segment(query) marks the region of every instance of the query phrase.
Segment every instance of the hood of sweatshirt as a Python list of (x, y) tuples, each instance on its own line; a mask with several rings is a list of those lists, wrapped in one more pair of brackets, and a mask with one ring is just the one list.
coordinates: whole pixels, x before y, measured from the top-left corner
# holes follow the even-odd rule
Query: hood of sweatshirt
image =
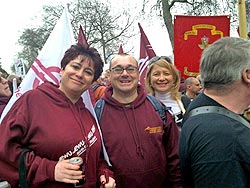
[(0, 105), (6, 105), (10, 99), (10, 97), (6, 96), (0, 96)]
[[(56, 85), (50, 82), (46, 81), (44, 83), (37, 87), (37, 89), (46, 94), (51, 100), (54, 103), (62, 107), (69, 107), (74, 104), (71, 101), (61, 90), (55, 88), (59, 88), (59, 85)], [(82, 103), (82, 98), (80, 97), (76, 104), (76, 105), (80, 107), (80, 109), (84, 108), (85, 106), (83, 102)]]
[[(112, 97), (113, 91), (113, 89), (111, 85), (105, 90), (105, 95), (103, 97), (104, 100), (111, 105), (112, 105), (118, 109), (122, 109), (124, 108), (124, 104), (122, 104)], [(137, 98), (133, 101), (129, 107), (125, 107), (128, 108), (137, 108), (146, 100), (146, 96), (147, 94), (145, 92), (143, 87), (139, 85), (138, 84), (137, 91), (138, 95)]]
[(5, 107), (10, 99), (10, 97), (4, 96), (0, 96), (0, 117)]
[[(88, 136), (87, 135), (86, 131), (83, 125), (84, 124), (82, 121), (82, 111), (86, 110), (85, 105), (83, 102), (83, 100), (81, 96), (75, 104), (74, 105), (71, 101), (59, 88), (59, 86), (47, 81), (37, 87), (37, 92), (41, 92), (45, 94), (53, 104), (59, 108), (64, 108), (69, 109), (73, 112), (72, 113), (73, 116), (80, 126), (82, 130), (84, 137)], [(41, 100), (45, 99), (46, 101), (47, 99), (42, 97)], [(45, 101), (44, 101), (45, 103), (47, 102)]]
[(121, 114), (124, 114), (125, 120), (127, 122), (123, 122), (123, 124), (127, 124), (131, 133), (131, 134), (133, 137), (134, 144), (136, 145), (136, 153), (143, 158), (143, 151), (141, 138), (140, 134), (141, 134), (138, 130), (138, 124), (139, 124), (138, 119), (137, 117), (141, 114), (136, 114), (136, 109), (140, 107), (144, 102), (146, 99), (146, 94), (143, 87), (139, 85), (138, 84), (137, 91), (138, 95), (136, 99), (131, 103), (129, 105), (125, 105), (119, 102), (115, 99), (112, 97), (113, 91), (113, 90), (112, 86), (110, 86), (105, 90), (105, 94), (103, 97), (103, 98), (107, 104), (111, 105), (115, 110), (115, 111), (119, 111), (123, 113)]

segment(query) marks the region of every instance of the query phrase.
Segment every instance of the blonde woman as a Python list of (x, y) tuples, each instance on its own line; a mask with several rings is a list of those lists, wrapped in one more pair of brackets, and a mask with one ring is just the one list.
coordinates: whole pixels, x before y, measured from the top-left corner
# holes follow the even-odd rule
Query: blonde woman
[(180, 83), (180, 79), (179, 72), (172, 63), (170, 59), (171, 58), (169, 58), (165, 56), (161, 57), (156, 56), (150, 60), (149, 63), (146, 75), (145, 87), (149, 93), (150, 94), (154, 96), (164, 103), (167, 107), (170, 107), (173, 114), (175, 118), (175, 120), (179, 127), (180, 127), (181, 122), (185, 111), (184, 107), (181, 101), (181, 94), (179, 91)]

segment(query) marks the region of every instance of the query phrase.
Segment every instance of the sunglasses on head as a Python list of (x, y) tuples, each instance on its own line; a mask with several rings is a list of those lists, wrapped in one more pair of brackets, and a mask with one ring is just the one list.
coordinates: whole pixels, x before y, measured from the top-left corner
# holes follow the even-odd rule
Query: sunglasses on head
[(149, 65), (150, 65), (161, 59), (163, 59), (167, 61), (168, 63), (172, 64), (172, 60), (167, 56), (156, 56), (152, 58), (149, 60), (148, 66)]

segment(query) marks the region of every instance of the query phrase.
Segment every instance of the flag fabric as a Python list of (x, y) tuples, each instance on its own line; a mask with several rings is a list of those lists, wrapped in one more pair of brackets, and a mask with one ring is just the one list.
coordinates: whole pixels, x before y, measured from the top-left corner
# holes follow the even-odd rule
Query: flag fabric
[[(84, 92), (83, 97), (82, 95), (85, 104), (89, 109), (92, 112), (94, 112), (93, 107), (96, 101), (95, 102), (94, 92), (92, 88), (89, 88), (87, 92)], [(85, 35), (81, 25), (80, 24), (78, 35), (78, 43), (79, 43), (86, 48), (90, 47), (88, 43)], [(89, 99), (92, 102), (90, 103), (89, 104)]]
[(12, 83), (12, 92), (14, 93), (16, 91), (17, 87), (17, 79), (15, 78), (13, 78)]
[[(107, 162), (110, 167), (111, 165), (111, 164), (107, 155), (107, 152), (105, 147), (103, 138), (100, 126), (94, 110), (94, 106), (96, 102), (95, 99), (94, 95), (94, 91), (91, 86), (91, 88), (90, 88), (82, 94), (83, 101), (87, 107), (94, 117), (96, 121), (97, 125), (100, 135), (102, 146), (102, 150), (104, 154), (104, 158)], [(78, 43), (86, 47), (89, 47), (89, 45), (87, 41), (86, 37), (82, 28), (80, 24), (80, 26), (78, 36)]]
[(203, 50), (215, 41), (225, 36), (229, 36), (230, 28), (230, 20), (229, 16), (180, 16), (176, 15), (174, 21), (174, 39), (175, 43), (174, 48), (174, 63), (177, 68), (181, 73), (181, 76), (185, 78), (192, 76), (197, 76), (199, 73), (200, 58)]
[(79, 29), (78, 38), (78, 43), (79, 43), (86, 48), (90, 47), (89, 46), (89, 43), (88, 45), (87, 40), (81, 25), (80, 25)]
[(143, 29), (140, 24), (139, 22), (138, 24), (140, 31), (141, 36), (140, 37), (140, 55), (138, 63), (139, 63), (139, 69), (140, 79), (140, 83), (143, 87), (144, 86), (146, 73), (147, 70), (148, 60), (155, 56), (157, 56), (156, 55), (145, 33)]
[(124, 53), (122, 44), (121, 43), (118, 50), (118, 54), (120, 54)]
[(59, 84), (60, 76), (59, 77), (60, 67), (60, 63), (63, 56), (66, 50), (75, 42), (72, 28), (67, 9), (65, 8), (61, 16), (50, 35), (42, 49), (23, 80), (20, 85), (14, 93), (4, 110), (1, 117), (1, 121), (14, 103), (20, 96), (26, 92), (35, 88), (46, 80), (50, 81), (54, 83)]

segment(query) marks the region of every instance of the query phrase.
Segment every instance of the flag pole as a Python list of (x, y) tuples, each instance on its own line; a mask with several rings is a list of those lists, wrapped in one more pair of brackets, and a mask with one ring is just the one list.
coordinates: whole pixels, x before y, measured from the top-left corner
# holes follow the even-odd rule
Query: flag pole
[(241, 38), (247, 39), (246, 24), (246, 11), (245, 0), (238, 0), (238, 7), (239, 23), (239, 33)]

